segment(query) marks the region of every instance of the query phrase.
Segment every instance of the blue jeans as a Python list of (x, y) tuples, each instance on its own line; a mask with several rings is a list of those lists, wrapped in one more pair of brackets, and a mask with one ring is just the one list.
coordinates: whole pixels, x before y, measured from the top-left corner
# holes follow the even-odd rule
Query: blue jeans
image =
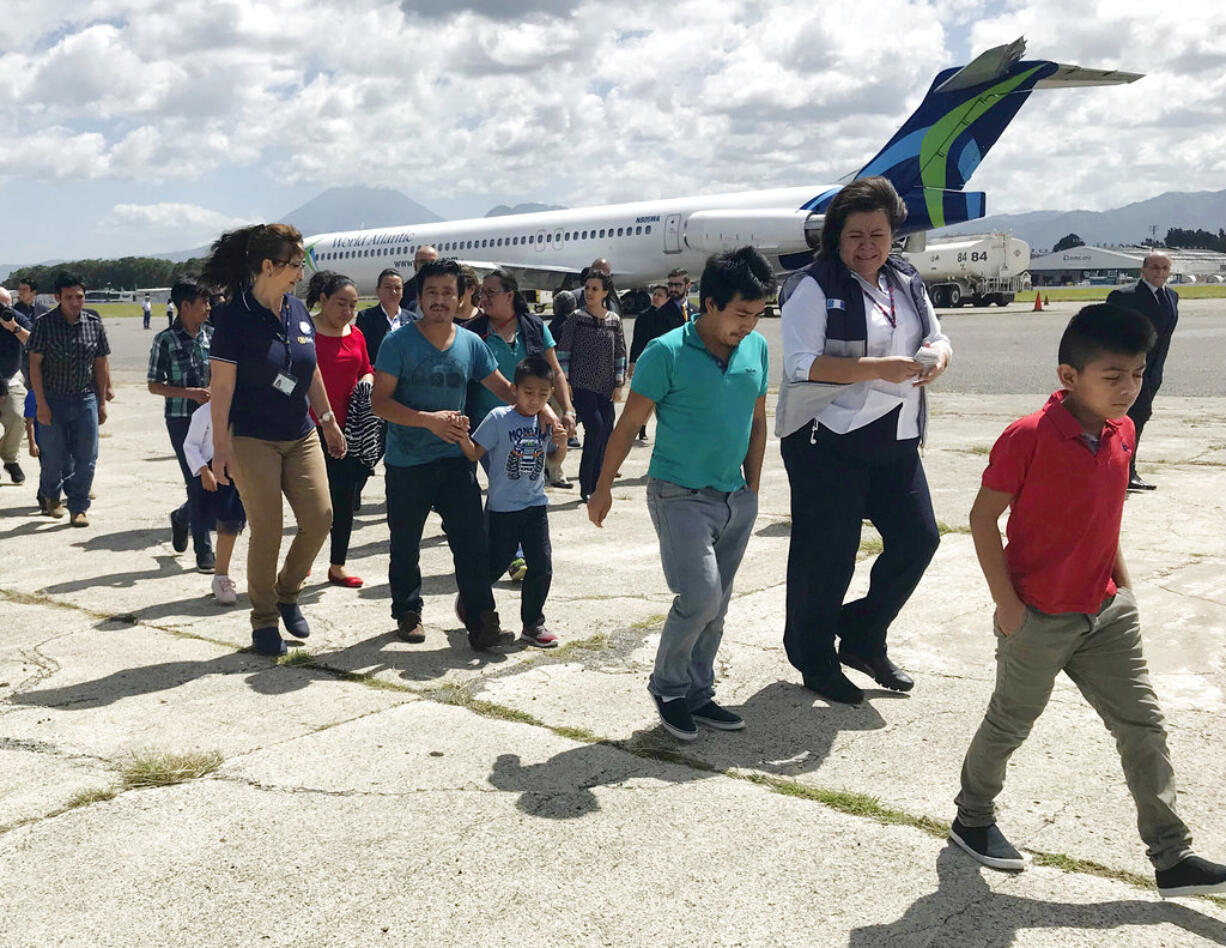
[(61, 484), (67, 497), (67, 505), (70, 513), (85, 512), (90, 506), (90, 495), (99, 445), (98, 409), (95, 394), (80, 396), (47, 396), (47, 403), (52, 416), (50, 425), (38, 425), (41, 457), (40, 495), (54, 503), (59, 503)]
[(746, 487), (730, 493), (711, 489), (690, 489), (652, 477), (647, 486), (648, 509), (658, 536), (665, 578), (675, 597), (664, 625), (648, 690), (660, 698), (684, 698), (691, 711), (709, 702), (714, 694), (714, 660), (720, 644), (735, 574), (742, 560), (758, 510), (758, 495)]

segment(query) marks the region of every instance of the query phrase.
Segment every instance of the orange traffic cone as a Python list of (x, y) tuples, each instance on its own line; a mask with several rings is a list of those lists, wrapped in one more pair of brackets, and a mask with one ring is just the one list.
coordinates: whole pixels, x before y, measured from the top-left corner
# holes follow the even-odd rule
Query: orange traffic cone
[(1036, 292), (1035, 300), (1033, 308), (1033, 312), (1043, 312), (1043, 302), (1041, 294), (1037, 291)]

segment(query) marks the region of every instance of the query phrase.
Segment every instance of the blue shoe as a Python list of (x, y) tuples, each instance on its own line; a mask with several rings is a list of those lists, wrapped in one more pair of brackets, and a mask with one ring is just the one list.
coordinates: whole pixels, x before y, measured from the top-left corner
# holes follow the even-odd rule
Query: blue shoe
[(296, 603), (278, 603), (277, 607), (287, 631), (293, 636), (300, 639), (308, 638), (310, 634), (310, 628), (304, 616)]
[(286, 644), (276, 627), (265, 627), (253, 630), (252, 635), (253, 649), (260, 654), (276, 656), (286, 654), (287, 650)]

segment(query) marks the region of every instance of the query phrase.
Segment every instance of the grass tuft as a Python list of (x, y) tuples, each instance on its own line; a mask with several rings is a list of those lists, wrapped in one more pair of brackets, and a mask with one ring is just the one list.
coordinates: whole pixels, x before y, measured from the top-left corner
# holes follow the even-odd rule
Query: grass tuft
[(575, 640), (561, 645), (556, 648), (543, 653), (544, 656), (554, 660), (568, 658), (578, 653), (586, 653), (603, 651), (610, 646), (611, 639), (608, 633), (601, 632), (583, 639)]
[(117, 795), (118, 791), (113, 788), (106, 787), (102, 788), (94, 788), (77, 793), (66, 802), (63, 809), (65, 812), (69, 810), (87, 806), (112, 799)]
[(296, 648), (287, 652), (287, 654), (280, 656), (276, 659), (277, 664), (283, 666), (309, 666), (314, 664), (314, 657), (313, 653), (306, 649), (300, 648)]
[(583, 743), (594, 744), (603, 742), (603, 738), (596, 734), (585, 728), (565, 726), (548, 726), (549, 730), (561, 737)]
[(666, 615), (662, 614), (652, 614), (641, 620), (634, 622), (629, 626), (630, 630), (637, 631), (652, 629), (662, 624), (666, 620)]
[(862, 538), (859, 547), (858, 554), (858, 558), (862, 559), (880, 554), (883, 550), (883, 541), (880, 536), (871, 535)]
[(223, 763), (223, 757), (218, 751), (179, 754), (148, 752), (133, 755), (123, 766), (121, 776), (124, 789), (134, 789), (172, 785), (202, 777), (215, 770)]
[(965, 524), (951, 525), (942, 521), (937, 522), (938, 533), (941, 537), (947, 534), (971, 534), (971, 529), (969, 524)]

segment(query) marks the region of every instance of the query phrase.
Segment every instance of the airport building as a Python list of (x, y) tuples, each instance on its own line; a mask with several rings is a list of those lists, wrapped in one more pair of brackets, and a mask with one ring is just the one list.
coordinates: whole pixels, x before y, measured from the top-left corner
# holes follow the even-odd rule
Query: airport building
[[(1139, 278), (1142, 261), (1151, 248), (1140, 246), (1099, 247), (1081, 246), (1032, 257), (1029, 268), (1032, 284), (1038, 286), (1074, 285), (1083, 283), (1100, 284), (1116, 284), (1132, 282)], [(1213, 251), (1161, 248), (1172, 260), (1171, 284), (1226, 283), (1226, 254)]]

